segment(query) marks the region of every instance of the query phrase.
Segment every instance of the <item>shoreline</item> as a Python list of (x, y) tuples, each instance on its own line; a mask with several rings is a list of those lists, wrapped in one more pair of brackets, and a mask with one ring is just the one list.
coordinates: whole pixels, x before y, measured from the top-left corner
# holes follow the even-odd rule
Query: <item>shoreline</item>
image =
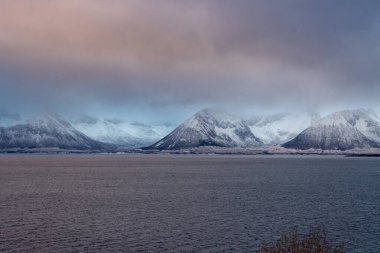
[(6, 149), (0, 150), (0, 154), (55, 154), (59, 155), (66, 154), (93, 154), (116, 155), (136, 154), (143, 155), (155, 154), (160, 155), (220, 155), (262, 156), (274, 156), (272, 155), (281, 156), (334, 156), (357, 157), (380, 157), (380, 149), (359, 149), (340, 151), (342, 150), (305, 150), (287, 149), (276, 146), (261, 148), (231, 148), (209, 147), (204, 147), (175, 150), (155, 150), (137, 149), (115, 150), (110, 151), (106, 150), (71, 150), (55, 148), (22, 149)]

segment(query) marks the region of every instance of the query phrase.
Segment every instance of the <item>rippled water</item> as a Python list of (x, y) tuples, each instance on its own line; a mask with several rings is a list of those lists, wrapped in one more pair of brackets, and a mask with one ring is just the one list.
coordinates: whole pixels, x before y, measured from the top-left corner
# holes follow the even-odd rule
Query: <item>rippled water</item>
[(56, 156), (34, 155), (1, 155), (0, 160), (0, 252), (74, 252), (78, 251), (103, 252), (121, 251), (134, 252), (140, 251), (203, 252), (253, 252), (263, 242), (270, 242), (283, 232), (296, 226), (301, 230), (317, 225), (324, 226), (332, 237), (339, 241), (343, 241), (350, 252), (380, 252), (380, 158), (310, 157), (286, 157), (180, 156), (129, 155), (125, 156), (90, 155), (66, 155)]

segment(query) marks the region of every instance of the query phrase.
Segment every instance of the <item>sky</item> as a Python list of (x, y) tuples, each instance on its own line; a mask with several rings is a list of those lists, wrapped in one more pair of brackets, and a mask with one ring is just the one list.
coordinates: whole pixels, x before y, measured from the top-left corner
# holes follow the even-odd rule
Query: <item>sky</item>
[(90, 114), (105, 117), (121, 117), (144, 122), (163, 120), (178, 122), (203, 107), (213, 107), (231, 110), (243, 114), (257, 114), (290, 111), (321, 111), (326, 112), (343, 109), (380, 108), (380, 1), (372, 0), (175, 0), (1, 0), (0, 5), (0, 109), (27, 113), (40, 110), (52, 110), (68, 114)]

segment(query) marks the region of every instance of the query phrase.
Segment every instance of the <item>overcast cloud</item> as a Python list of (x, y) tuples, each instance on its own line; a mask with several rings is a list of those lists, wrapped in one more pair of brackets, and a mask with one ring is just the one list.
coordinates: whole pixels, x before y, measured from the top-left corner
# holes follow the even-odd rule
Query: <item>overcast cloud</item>
[(380, 82), (380, 1), (356, 0), (233, 0), (127, 0), (1, 0), (0, 8), (0, 107), (22, 111), (47, 108), (62, 111), (89, 112), (101, 114), (124, 114), (137, 119), (166, 117), (170, 120), (176, 121), (205, 106), (221, 107), (256, 113), (283, 110), (333, 110), (346, 108), (367, 107), (379, 108)]

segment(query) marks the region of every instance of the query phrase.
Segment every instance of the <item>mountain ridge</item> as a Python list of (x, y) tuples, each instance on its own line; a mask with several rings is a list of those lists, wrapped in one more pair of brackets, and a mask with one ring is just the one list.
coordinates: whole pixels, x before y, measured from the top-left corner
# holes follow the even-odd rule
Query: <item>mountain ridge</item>
[(92, 139), (75, 129), (70, 123), (62, 118), (57, 114), (46, 113), (28, 121), (12, 126), (0, 128), (0, 148), (4, 149), (15, 148), (58, 148), (67, 149), (90, 150), (103, 150), (108, 149), (112, 146), (110, 146)]
[(306, 128), (312, 124), (316, 121), (320, 119), (319, 114), (315, 113), (302, 113), (298, 114), (294, 113), (279, 113), (277, 114), (267, 115), (251, 117), (251, 118), (247, 120), (248, 123), (252, 132), (266, 144), (271, 145), (275, 145), (284, 143), (294, 138)]
[(198, 112), (186, 120), (175, 129), (168, 135), (159, 141), (146, 148), (155, 149), (177, 149), (194, 147), (205, 146), (234, 147), (244, 147), (257, 146), (262, 144), (262, 141), (253, 134), (245, 120), (218, 110), (207, 108)]
[(153, 144), (170, 132), (171, 127), (163, 124), (149, 125), (136, 122), (128, 122), (118, 119), (109, 119), (97, 118), (83, 115), (78, 119), (71, 121), (74, 127), (95, 140), (107, 143), (111, 143), (120, 146), (118, 147), (127, 149), (134, 148), (138, 148)]
[(103, 150), (109, 152), (144, 149), (170, 150), (185, 149), (210, 146), (225, 148), (280, 147), (302, 150), (310, 149), (321, 150), (338, 150), (380, 148), (380, 116), (372, 110), (367, 109), (345, 110), (332, 113), (321, 118), (318, 114), (312, 113), (303, 114), (285, 113), (252, 117), (246, 119), (215, 109), (206, 108), (194, 114), (173, 130), (171, 125), (160, 124), (150, 125), (134, 122), (129, 122), (119, 119), (105, 119), (88, 116), (84, 116), (76, 120), (66, 120), (58, 114), (52, 113), (46, 113), (26, 121), (17, 114), (7, 113), (0, 114), (0, 149), (23, 148), (54, 148), (88, 150)]
[(356, 110), (345, 110), (332, 113), (324, 117), (319, 121), (304, 130), (292, 140), (284, 144), (283, 147), (287, 148), (306, 149), (339, 150), (345, 150), (357, 148), (363, 148), (380, 147), (380, 121), (375, 121), (373, 113), (364, 109), (358, 109)]

